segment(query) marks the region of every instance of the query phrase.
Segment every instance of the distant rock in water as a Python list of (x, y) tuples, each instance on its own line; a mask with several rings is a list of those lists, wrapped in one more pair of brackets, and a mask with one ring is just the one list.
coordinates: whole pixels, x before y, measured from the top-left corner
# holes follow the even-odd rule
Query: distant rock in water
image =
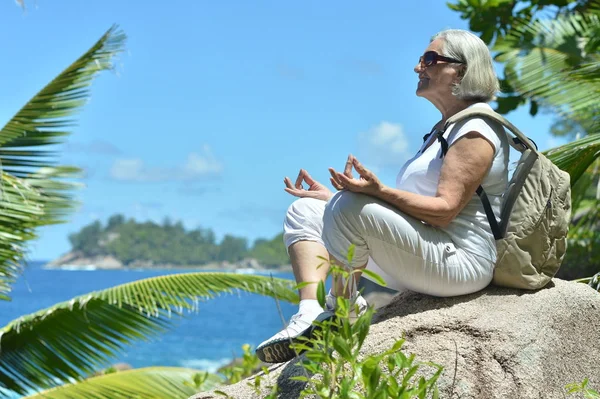
[[(393, 343), (405, 335), (404, 353), (414, 353), (418, 362), (430, 361), (445, 367), (439, 380), (440, 398), (485, 399), (500, 398), (567, 398), (565, 385), (580, 382), (589, 377), (589, 386), (598, 389), (600, 385), (600, 294), (585, 284), (556, 279), (546, 288), (532, 292), (491, 286), (477, 293), (453, 298), (440, 298), (409, 292), (400, 294), (378, 311), (362, 349), (362, 354), (378, 354), (392, 347)], [(263, 377), (263, 386), (278, 384), (280, 391), (279, 397), (288, 399), (297, 398), (305, 383), (289, 379), (304, 374), (295, 360), (285, 364), (271, 366), (269, 375)], [(259, 398), (252, 386), (252, 377), (236, 384), (217, 388), (234, 398)], [(195, 395), (194, 399), (222, 398), (218, 394), (208, 392)]]
[(45, 268), (71, 268), (75, 269), (79, 268), (83, 269), (87, 268), (100, 269), (119, 269), (125, 267), (121, 261), (110, 255), (93, 256), (89, 257), (78, 251), (72, 251), (45, 265)]
[(124, 268), (139, 269), (179, 269), (198, 269), (213, 270), (243, 273), (253, 273), (259, 271), (291, 271), (291, 265), (284, 265), (273, 267), (265, 266), (259, 263), (256, 259), (250, 258), (244, 259), (237, 262), (227, 262), (229, 261), (216, 262), (200, 265), (184, 265), (162, 264), (156, 264), (152, 261), (146, 260), (136, 260), (126, 265), (121, 261), (113, 256), (109, 255), (87, 256), (80, 251), (72, 251), (52, 261), (45, 265), (44, 268), (51, 269), (84, 270), (109, 269), (120, 269)]

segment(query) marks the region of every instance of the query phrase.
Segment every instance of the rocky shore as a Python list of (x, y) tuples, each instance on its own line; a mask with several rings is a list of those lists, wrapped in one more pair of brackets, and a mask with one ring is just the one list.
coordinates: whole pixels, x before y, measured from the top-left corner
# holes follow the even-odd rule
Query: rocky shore
[(199, 265), (156, 264), (152, 261), (140, 260), (135, 261), (126, 265), (120, 260), (110, 255), (87, 256), (79, 251), (73, 251), (59, 257), (45, 265), (44, 268), (49, 269), (88, 270), (107, 270), (130, 269), (195, 269), (246, 272), (261, 271), (291, 271), (291, 265), (266, 266), (261, 264), (255, 259), (250, 258), (235, 262), (215, 262)]

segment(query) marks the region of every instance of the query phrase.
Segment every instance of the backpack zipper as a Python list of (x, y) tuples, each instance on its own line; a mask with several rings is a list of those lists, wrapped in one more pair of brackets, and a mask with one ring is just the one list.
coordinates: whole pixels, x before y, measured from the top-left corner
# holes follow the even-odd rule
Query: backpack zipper
[[(545, 208), (546, 218), (549, 219), (552, 215), (552, 197), (554, 188), (552, 186), (547, 200)], [(541, 223), (544, 218), (543, 212), (539, 218), (535, 225), (534, 229), (537, 229)]]
[(549, 197), (547, 201), (546, 207), (546, 211), (547, 217), (551, 217), (552, 213), (552, 204), (551, 199), (552, 201), (553, 192), (554, 188), (552, 186), (551, 189)]

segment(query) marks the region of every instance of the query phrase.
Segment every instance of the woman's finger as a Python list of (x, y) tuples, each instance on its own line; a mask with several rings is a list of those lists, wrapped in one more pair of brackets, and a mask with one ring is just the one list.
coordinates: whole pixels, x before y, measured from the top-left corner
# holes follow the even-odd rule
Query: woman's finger
[(345, 188), (339, 184), (333, 177), (330, 177), (330, 179), (332, 186), (338, 190), (342, 190)]
[(315, 182), (315, 181), (309, 174), (306, 170), (301, 170), (305, 173), (303, 173), (303, 178), (305, 182), (309, 185), (309, 187), (316, 183)]
[(357, 180), (353, 178), (349, 178), (344, 174), (337, 172), (336, 173), (337, 181), (344, 187), (346, 188), (353, 187), (357, 186)]
[(285, 184), (287, 188), (292, 189), (294, 189), (294, 185), (293, 187), (291, 180), (287, 177), (285, 177), (284, 180), (284, 184)]
[(348, 177), (349, 178), (353, 178), (352, 173), (353, 159), (354, 159), (352, 155), (350, 154), (347, 159), (344, 170), (344, 175)]
[(302, 169), (300, 169), (298, 176), (295, 183), (295, 187), (300, 190), (303, 189), (302, 184), (303, 178), (304, 180), (304, 175), (305, 171)]
[(354, 169), (355, 168), (358, 173), (362, 176), (365, 176), (369, 174), (371, 172), (363, 166), (355, 157), (353, 160)]
[(332, 168), (330, 168), (328, 169), (330, 173), (332, 178), (335, 182), (337, 184), (336, 188), (338, 187), (342, 187), (343, 190), (343, 187), (340, 181), (337, 176), (337, 172)]
[(341, 184), (343, 187), (351, 191), (356, 192), (361, 192), (364, 190), (365, 186), (365, 182), (362, 180), (355, 179), (353, 178), (349, 178), (343, 174), (339, 173), (337, 173), (337, 179)]
[(318, 195), (319, 195), (316, 191), (300, 190), (294, 189), (284, 188), (285, 191), (290, 194), (296, 197), (301, 198), (319, 198)]
[(312, 197), (313, 192), (308, 191), (304, 190), (292, 189), (284, 188), (285, 191), (290, 194), (296, 197), (301, 198), (308, 197)]

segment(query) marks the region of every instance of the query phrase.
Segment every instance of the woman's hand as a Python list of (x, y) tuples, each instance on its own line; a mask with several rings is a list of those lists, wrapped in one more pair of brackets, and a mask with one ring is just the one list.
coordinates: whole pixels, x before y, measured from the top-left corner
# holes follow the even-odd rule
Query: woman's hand
[[(363, 166), (354, 156), (349, 155), (344, 169), (344, 173), (340, 173), (329, 167), (332, 185), (339, 190), (348, 189), (349, 191), (363, 193), (370, 195), (375, 196), (380, 192), (383, 185), (374, 173), (363, 167)], [(359, 173), (359, 178), (354, 178), (352, 172), (352, 167)]]
[[(284, 190), (290, 194), (297, 197), (303, 198), (305, 197), (319, 199), (327, 202), (333, 195), (331, 191), (311, 177), (305, 169), (301, 169), (294, 185), (293, 186), (291, 180), (287, 177), (285, 177), (284, 182), (286, 186)], [(302, 185), (303, 180), (309, 185), (308, 189), (304, 189)]]

